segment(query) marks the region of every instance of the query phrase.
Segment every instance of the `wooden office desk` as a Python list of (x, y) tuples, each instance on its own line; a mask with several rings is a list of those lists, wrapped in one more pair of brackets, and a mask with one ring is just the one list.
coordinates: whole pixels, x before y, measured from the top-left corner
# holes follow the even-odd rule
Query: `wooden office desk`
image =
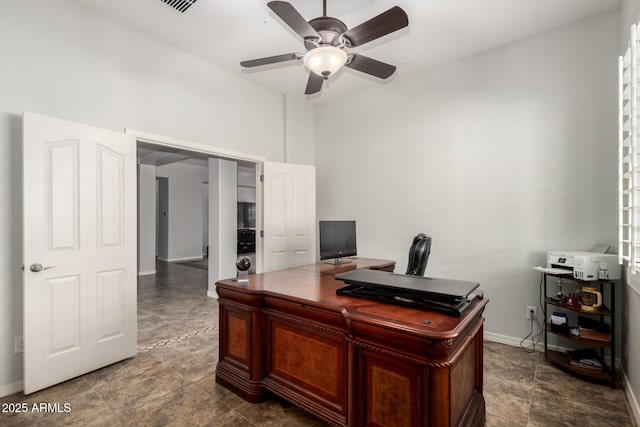
[(442, 314), (336, 295), (335, 290), (346, 285), (332, 275), (355, 268), (373, 268), (393, 270), (394, 262), (358, 258), (351, 266), (319, 264), (249, 276), (249, 283), (240, 283), (233, 278), (216, 283), (220, 306), (219, 357), (215, 380), (250, 402), (261, 402), (269, 391), (335, 425), (368, 426), (479, 426), (484, 422), (485, 406), (482, 394), (483, 374), (483, 312), (488, 300), (477, 300), (458, 318)]

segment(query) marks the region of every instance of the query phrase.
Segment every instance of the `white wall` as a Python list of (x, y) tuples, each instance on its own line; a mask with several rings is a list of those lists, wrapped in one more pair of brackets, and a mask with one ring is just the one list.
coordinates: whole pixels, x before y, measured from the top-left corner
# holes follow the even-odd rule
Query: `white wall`
[(203, 206), (202, 184), (209, 179), (208, 167), (198, 166), (182, 162), (177, 162), (156, 167), (156, 176), (168, 178), (169, 207), (168, 212), (169, 223), (168, 232), (168, 257), (165, 261), (171, 262), (198, 259), (202, 258), (203, 214)]
[(622, 351), (621, 358), (623, 367), (627, 381), (627, 386), (626, 390), (630, 406), (635, 416), (636, 421), (640, 423), (640, 322), (640, 275), (631, 275), (628, 279), (631, 285), (627, 285), (623, 291), (623, 297), (622, 334)]
[[(19, 389), (22, 376), (22, 356), (13, 354), (13, 337), (22, 334), (21, 178), (21, 112), (26, 110), (115, 130), (130, 128), (260, 156), (275, 161), (283, 161), (283, 112), (281, 95), (260, 87), (239, 76), (234, 75), (99, 15), (74, 2), (61, 0), (0, 1), (0, 39), (3, 45), (0, 60), (0, 229), (0, 395)], [(246, 126), (246, 117), (251, 117), (252, 126)]]
[(308, 103), (304, 100), (296, 98), (286, 95), (284, 104), (285, 108), (285, 124), (284, 128), (286, 145), (285, 150), (284, 161), (288, 163), (310, 165), (314, 165), (314, 110), (313, 105)]
[[(627, 394), (632, 410), (635, 415), (636, 422), (640, 423), (640, 296), (640, 275), (631, 275), (627, 278), (631, 285), (627, 285), (624, 290), (623, 297), (624, 310), (622, 318), (622, 351), (621, 358), (627, 381)], [(623, 0), (620, 10), (621, 14), (620, 48), (619, 54), (623, 55), (629, 43), (629, 28), (631, 24), (637, 23), (640, 17), (640, 0)]]
[(596, 242), (617, 245), (617, 71), (618, 13), (613, 12), (396, 81), (315, 108), (318, 219), (356, 219), (359, 256), (396, 260), (398, 272), (406, 269), (409, 244), (416, 233), (423, 232), (433, 236), (432, 251), (425, 275), (478, 281), (490, 301), (486, 311), (485, 331), (516, 345), (530, 331), (524, 307), (539, 304), (539, 275), (530, 268), (544, 263), (547, 249), (590, 249)]
[(216, 297), (215, 288), (215, 283), (222, 279), (236, 277), (236, 269), (235, 264), (237, 257), (237, 186), (238, 180), (237, 165), (236, 161), (210, 158), (208, 162), (210, 208), (209, 213), (209, 239), (211, 243), (208, 270), (208, 296)]
[(157, 217), (156, 206), (156, 168), (154, 165), (138, 164), (138, 275), (155, 274), (156, 270), (155, 259), (156, 261), (156, 221)]

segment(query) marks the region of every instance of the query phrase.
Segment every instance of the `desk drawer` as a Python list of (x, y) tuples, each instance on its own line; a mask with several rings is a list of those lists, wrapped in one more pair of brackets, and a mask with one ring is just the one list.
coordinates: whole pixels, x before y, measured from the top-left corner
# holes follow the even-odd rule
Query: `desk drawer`
[(265, 307), (276, 312), (288, 315), (292, 315), (316, 323), (316, 322), (331, 328), (333, 328), (346, 333), (346, 323), (344, 318), (340, 312), (327, 310), (310, 305), (284, 300), (282, 299), (265, 296), (264, 301)]

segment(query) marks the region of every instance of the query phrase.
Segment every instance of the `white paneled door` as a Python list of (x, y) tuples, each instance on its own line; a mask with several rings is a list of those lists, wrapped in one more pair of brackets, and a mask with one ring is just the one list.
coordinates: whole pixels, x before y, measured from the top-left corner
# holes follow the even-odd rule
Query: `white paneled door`
[(136, 144), (133, 136), (30, 113), (23, 114), (24, 284), (24, 393), (30, 393), (135, 355), (137, 338), (136, 299)]
[(266, 272), (315, 263), (316, 232), (315, 221), (315, 168), (311, 166), (270, 162), (264, 162), (264, 168), (263, 172), (264, 216), (264, 264), (263, 271)]

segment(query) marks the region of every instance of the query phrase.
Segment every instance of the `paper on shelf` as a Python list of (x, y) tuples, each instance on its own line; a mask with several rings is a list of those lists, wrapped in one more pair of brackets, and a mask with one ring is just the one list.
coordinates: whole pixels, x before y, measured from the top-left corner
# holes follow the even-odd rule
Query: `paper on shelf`
[(541, 272), (546, 273), (561, 275), (565, 274), (567, 275), (571, 275), (574, 273), (570, 270), (559, 268), (555, 268), (536, 266), (538, 267), (532, 267), (533, 270)]

